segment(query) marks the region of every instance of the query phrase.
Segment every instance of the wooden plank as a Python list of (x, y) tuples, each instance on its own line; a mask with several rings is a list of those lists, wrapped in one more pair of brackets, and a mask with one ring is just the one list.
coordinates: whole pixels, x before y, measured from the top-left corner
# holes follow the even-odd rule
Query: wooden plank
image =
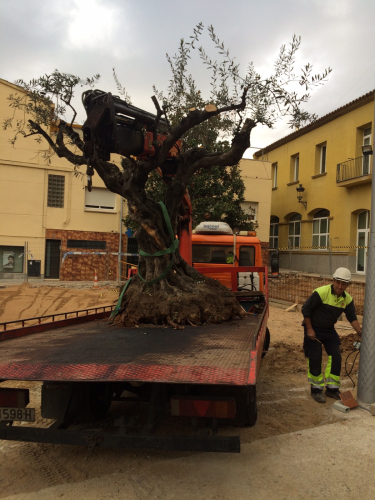
[(285, 308), (285, 312), (289, 312), (293, 310), (293, 309), (297, 307), (298, 304), (296, 303), (294, 304), (286, 309)]

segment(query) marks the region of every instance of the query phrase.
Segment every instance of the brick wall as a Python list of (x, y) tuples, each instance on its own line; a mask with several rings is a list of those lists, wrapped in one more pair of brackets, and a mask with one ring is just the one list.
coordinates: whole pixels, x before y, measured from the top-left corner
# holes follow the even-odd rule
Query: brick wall
[[(119, 245), (119, 233), (109, 233), (85, 231), (75, 231), (48, 229), (46, 231), (46, 239), (52, 239), (61, 240), (61, 263), (65, 253), (70, 251), (87, 252), (87, 255), (67, 255), (60, 267), (60, 281), (94, 281), (95, 271), (96, 270), (99, 281), (110, 280), (116, 280), (117, 276), (118, 255), (111, 255), (111, 253), (118, 253)], [(93, 249), (67, 248), (67, 239), (93, 241), (106, 241), (106, 249), (101, 250)], [(127, 246), (127, 237), (123, 233), (122, 240), (122, 252), (126, 252)], [(92, 252), (103, 252), (103, 255), (93, 255)], [(127, 260), (123, 256), (122, 260)]]

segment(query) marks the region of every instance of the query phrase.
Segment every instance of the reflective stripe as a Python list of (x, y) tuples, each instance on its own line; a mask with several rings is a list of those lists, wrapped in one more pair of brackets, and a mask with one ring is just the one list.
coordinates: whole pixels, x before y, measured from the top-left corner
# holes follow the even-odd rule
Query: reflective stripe
[(307, 359), (308, 371), (308, 380), (311, 385), (316, 388), (320, 388), (324, 387), (324, 379), (322, 374), (315, 376), (310, 373), (309, 366), (309, 359)]
[(317, 387), (317, 388), (324, 387), (324, 383), (323, 380), (320, 382), (316, 382), (318, 381), (312, 380), (309, 376), (308, 380), (311, 385)]
[(340, 380), (338, 380), (334, 378), (326, 378), (325, 381), (327, 384), (331, 384), (340, 385)]
[(333, 383), (331, 382), (327, 383), (326, 381), (327, 387), (327, 388), (334, 389), (339, 389), (340, 387), (340, 383), (333, 382)]
[(336, 389), (340, 387), (340, 376), (335, 375), (331, 373), (332, 360), (332, 356), (328, 356), (328, 361), (327, 366), (325, 372), (325, 381), (327, 385), (328, 388), (336, 388)]

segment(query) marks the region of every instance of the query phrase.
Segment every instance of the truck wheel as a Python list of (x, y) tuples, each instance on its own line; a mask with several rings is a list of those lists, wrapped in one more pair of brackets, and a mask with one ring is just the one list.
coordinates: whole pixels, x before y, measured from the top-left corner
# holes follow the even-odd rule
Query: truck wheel
[(256, 392), (256, 387), (254, 386), (250, 386), (252, 387), (249, 387), (248, 395), (247, 410), (247, 418), (248, 420), (246, 425), (251, 426), (255, 425), (257, 418), (257, 413)]
[(263, 346), (262, 359), (263, 359), (267, 352), (269, 348), (270, 342), (270, 333), (268, 327), (267, 327)]
[(256, 390), (256, 386), (249, 386), (247, 387), (241, 388), (241, 392), (235, 396), (237, 409), (236, 412), (235, 425), (240, 426), (251, 426), (255, 425), (257, 418)]
[(83, 409), (84, 417), (89, 420), (99, 420), (105, 417), (111, 405), (113, 394), (113, 388), (112, 384), (104, 383), (87, 383), (85, 386), (83, 396), (83, 403), (84, 407)]

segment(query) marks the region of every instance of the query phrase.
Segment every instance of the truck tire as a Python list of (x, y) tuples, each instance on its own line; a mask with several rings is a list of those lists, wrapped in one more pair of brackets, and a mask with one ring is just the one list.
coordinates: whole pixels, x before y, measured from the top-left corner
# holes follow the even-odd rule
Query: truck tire
[(86, 383), (83, 392), (83, 414), (84, 418), (90, 421), (100, 420), (105, 417), (111, 405), (113, 394), (113, 386), (109, 383)]
[(270, 344), (270, 332), (267, 326), (263, 347), (262, 358), (262, 359), (264, 358), (269, 348)]
[(241, 387), (239, 392), (235, 395), (236, 403), (236, 409), (235, 426), (251, 426), (255, 425), (257, 418), (256, 390), (256, 386), (248, 386), (246, 387)]

